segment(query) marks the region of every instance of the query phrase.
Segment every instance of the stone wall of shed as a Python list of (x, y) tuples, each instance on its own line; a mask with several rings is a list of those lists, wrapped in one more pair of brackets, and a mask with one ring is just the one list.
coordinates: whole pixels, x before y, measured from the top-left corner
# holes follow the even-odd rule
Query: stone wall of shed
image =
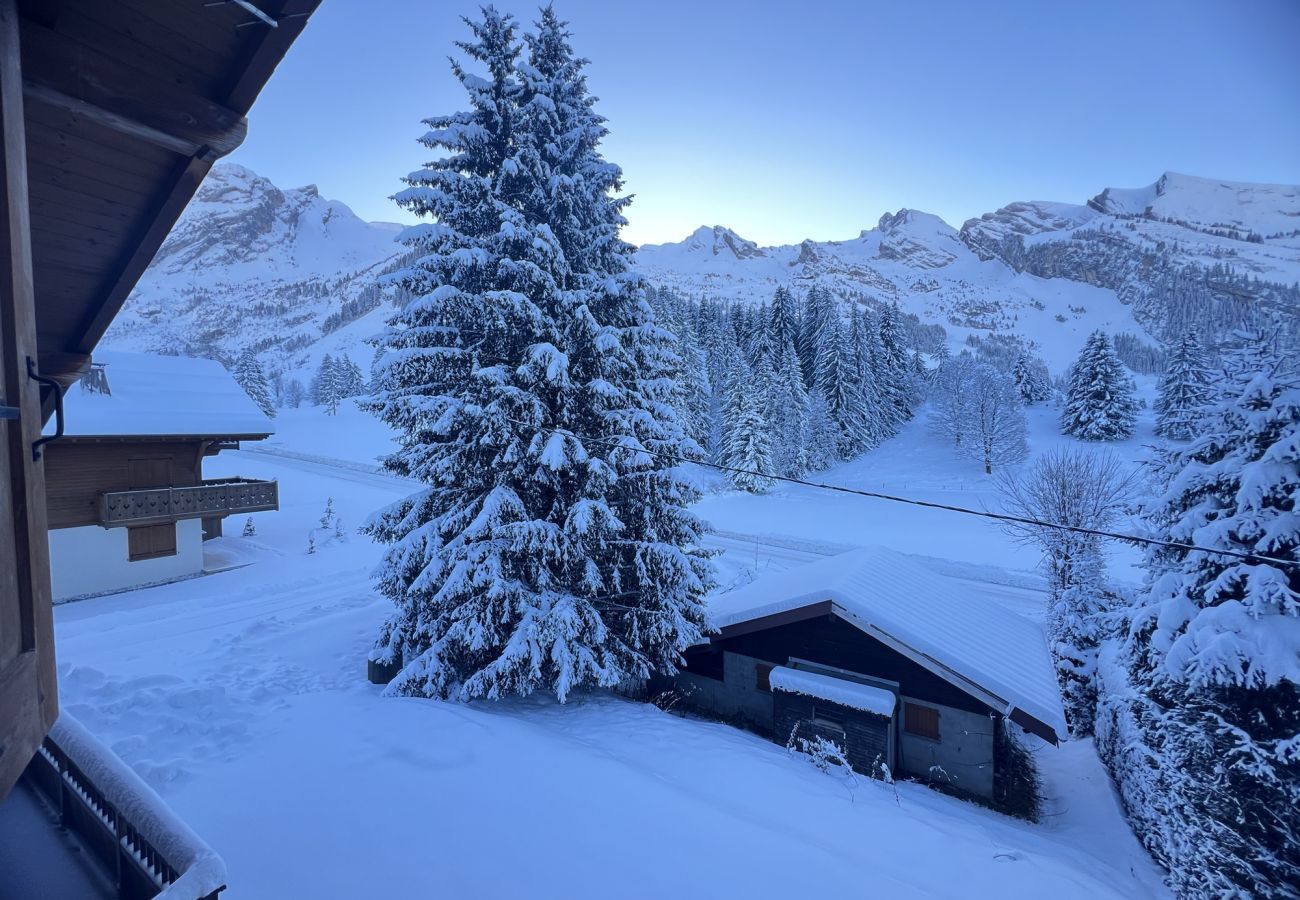
[(995, 722), (988, 712), (976, 713), (904, 695), (901, 703), (913, 703), (939, 710), (939, 741), (933, 740), (908, 733), (904, 727), (905, 713), (901, 704), (897, 714), (899, 723), (899, 768), (903, 773), (940, 785), (955, 792), (990, 800), (994, 800), (995, 746)]
[(676, 687), (681, 692), (683, 705), (700, 713), (732, 723), (766, 736), (774, 736), (774, 714), (773, 693), (758, 689), (758, 668), (762, 661), (745, 655), (727, 652), (724, 656), (722, 680), (683, 671), (676, 676)]

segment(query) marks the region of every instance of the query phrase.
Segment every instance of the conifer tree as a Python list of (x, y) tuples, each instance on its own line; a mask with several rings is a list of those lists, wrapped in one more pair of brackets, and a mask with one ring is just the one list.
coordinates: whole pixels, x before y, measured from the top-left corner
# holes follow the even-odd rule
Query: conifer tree
[(1122, 440), (1133, 435), (1137, 410), (1133, 382), (1115, 353), (1109, 336), (1099, 329), (1089, 337), (1076, 361), (1069, 370), (1066, 392), (1066, 400), (1061, 419), (1063, 432), (1083, 440), (1100, 441)]
[(268, 418), (274, 418), (276, 414), (275, 406), (271, 399), (270, 389), (266, 377), (256, 356), (250, 348), (242, 353), (235, 367), (234, 377), (247, 394)]
[(886, 419), (886, 434), (896, 434), (901, 425), (912, 418), (916, 390), (901, 329), (900, 314), (896, 304), (889, 304), (882, 309), (878, 324), (878, 342), (875, 356), (877, 385)]
[(1198, 337), (1194, 331), (1188, 330), (1176, 339), (1166, 355), (1165, 369), (1159, 381), (1158, 396), (1154, 405), (1156, 416), (1156, 434), (1175, 440), (1189, 440), (1197, 435), (1200, 422), (1213, 395), (1210, 385), (1210, 373)]
[(1120, 441), (1132, 435), (1138, 414), (1138, 402), (1134, 397), (1134, 384), (1116, 354), (1107, 333), (1098, 330), (1089, 336), (1067, 376), (1065, 406), (1061, 413), (1061, 431), (1087, 441)]
[(643, 280), (629, 268), (633, 249), (618, 237), (628, 198), (618, 196), (622, 173), (596, 149), (606, 132), (563, 24), (544, 8), (523, 62), (514, 19), (486, 6), (459, 48), (487, 71), (479, 76), (453, 62), (453, 70), (469, 97), (469, 110), (428, 120), (423, 145), (440, 153), (396, 197), (404, 209), (434, 221), (408, 229), (401, 236), (416, 260), (395, 278), (411, 297), (384, 334), (379, 388), (368, 406), (399, 432), (400, 449), (385, 461), (389, 469), (429, 486), (374, 516), (364, 530), (388, 545), (377, 586), (396, 606), (372, 655), (404, 666), (390, 688), (397, 693), (465, 699), (552, 690), (561, 700), (580, 687), (610, 686), (673, 670), (685, 648), (700, 641), (712, 567), (697, 542), (703, 525), (687, 508), (695, 489), (668, 460), (689, 455), (691, 446), (673, 413), (671, 336), (653, 321)]
[(1045, 365), (1039, 360), (1034, 359), (1027, 353), (1023, 352), (1018, 355), (1012, 371), (1012, 377), (1022, 400), (1026, 405), (1048, 400), (1050, 396), (1050, 378)]
[(753, 373), (743, 360), (738, 359), (728, 380), (726, 442), (723, 464), (741, 471), (728, 471), (728, 477), (736, 487), (754, 493), (764, 493), (771, 487), (771, 479), (763, 475), (772, 471), (772, 450), (769, 438), (770, 427), (764, 415), (763, 398), (765, 385), (759, 382), (771, 383), (772, 377), (769, 366), (764, 359), (765, 372)]
[(1230, 359), (1224, 392), (1201, 419), (1191, 444), (1164, 451), (1156, 468), (1164, 491), (1148, 511), (1152, 530), (1166, 540), (1249, 554), (1248, 559), (1165, 546), (1149, 552), (1150, 584), (1129, 616), (1130, 624), (1116, 671), (1104, 677), (1097, 729), (1099, 749), (1110, 766), (1142, 841), (1170, 871), (1171, 883), (1182, 896), (1293, 897), (1300, 880), (1300, 753), (1300, 587), (1294, 566), (1300, 559), (1300, 382), (1275, 359), (1268, 361), (1255, 346)]
[(775, 347), (780, 348), (789, 343), (797, 349), (799, 337), (799, 321), (797, 305), (795, 299), (785, 287), (778, 287), (774, 295), (769, 317), (771, 342)]

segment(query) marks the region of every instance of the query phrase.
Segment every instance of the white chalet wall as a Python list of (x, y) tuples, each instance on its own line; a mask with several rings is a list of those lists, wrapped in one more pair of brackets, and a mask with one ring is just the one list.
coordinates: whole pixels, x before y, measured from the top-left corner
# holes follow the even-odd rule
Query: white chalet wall
[(51, 530), (49, 535), (53, 597), (56, 601), (166, 581), (200, 573), (203, 567), (202, 525), (199, 519), (177, 521), (177, 555), (133, 562), (129, 560), (127, 529), (92, 526)]

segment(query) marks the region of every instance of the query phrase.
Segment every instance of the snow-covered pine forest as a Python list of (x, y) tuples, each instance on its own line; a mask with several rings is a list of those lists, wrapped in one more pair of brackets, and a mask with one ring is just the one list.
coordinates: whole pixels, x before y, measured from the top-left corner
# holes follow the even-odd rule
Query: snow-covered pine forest
[[(452, 70), (466, 105), (426, 120), (421, 162), (396, 200), (426, 223), (404, 229), (362, 221), (311, 189), (283, 192), (244, 168), (221, 169), (158, 258), (109, 340), (119, 346), (218, 356), (282, 431), (267, 447), (242, 450), (237, 463), (286, 480), (284, 526), (268, 516), (208, 548), (225, 570), (188, 589), (176, 584), (75, 605), (62, 613), (70, 707), (119, 741), (121, 754), (259, 865), (260, 843), (215, 819), (216, 798), (240, 784), (249, 728), (267, 748), (258, 765), (291, 755), (262, 717), (282, 703), (305, 734), (346, 743), (348, 765), (312, 761), (366, 799), (402, 797), (411, 784), (427, 805), (384, 812), (401, 826), (366, 849), (388, 861), (386, 888), (409, 892), (401, 834), (423, 833), (433, 797), (520, 811), (548, 876), (569, 845), (550, 817), (568, 803), (579, 807), (576, 836), (613, 854), (607, 799), (632, 783), (633, 803), (674, 821), (708, 820), (732, 852), (762, 849), (750, 891), (807, 887), (766, 866), (783, 852), (834, 870), (825, 885), (851, 891), (869, 866), (904, 895), (968, 895), (967, 884), (1027, 895), (1162, 896), (1161, 878), (1176, 897), (1295, 897), (1300, 878), (1300, 393), (1300, 242), (1285, 225), (1300, 213), (1295, 189), (1165, 175), (1147, 189), (1103, 191), (1084, 204), (1014, 203), (955, 228), (915, 209), (889, 213), (855, 239), (763, 248), (722, 227), (702, 228), (680, 243), (634, 248), (619, 237), (628, 203), (568, 29), (548, 6), (530, 26), (488, 8), (472, 20)], [(814, 776), (751, 736), (614, 697), (675, 668), (710, 631), (709, 598), (760, 576), (872, 542), (897, 547), (974, 585), (972, 596), (1041, 624), (1072, 738), (1064, 748), (1035, 747), (1047, 811), (1033, 826), (904, 783), (843, 788), (827, 755)], [(1019, 517), (1012, 525), (829, 495), (811, 481)], [(135, 654), (125, 664), (105, 650), (100, 625), (172, 660), (167, 682)], [(418, 700), (386, 705), (356, 675), (365, 655), (398, 673), (386, 693)], [(511, 741), (563, 775), (562, 791), (521, 780)], [(449, 875), (458, 888), (527, 888), (513, 871)], [(141, 743), (129, 706), (165, 707), (168, 726)], [(709, 846), (681, 850), (695, 884), (717, 856)], [(575, 892), (595, 895), (616, 874), (594, 864)], [(790, 818), (834, 822), (854, 840), (793, 828)], [(368, 725), (361, 737), (336, 734), (339, 708)], [(951, 846), (960, 867), (916, 875)], [(628, 825), (643, 840), (663, 833), (657, 820)], [(457, 851), (481, 863), (475, 841), (454, 835)], [(242, 619), (213, 619), (232, 595)], [(277, 820), (281, 834), (320, 825)], [(1108, 531), (1147, 539), (1140, 551)]]

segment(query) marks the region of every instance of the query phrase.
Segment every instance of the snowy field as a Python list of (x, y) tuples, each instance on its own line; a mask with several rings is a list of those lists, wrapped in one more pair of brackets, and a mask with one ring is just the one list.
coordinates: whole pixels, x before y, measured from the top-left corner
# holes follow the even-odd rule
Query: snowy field
[[(333, 420), (303, 409), (286, 412), (274, 443), (210, 460), (206, 473), (280, 479), (282, 510), (256, 516), (257, 536), (239, 537), (243, 520), (227, 521), (228, 536), (207, 545), (212, 576), (65, 605), (56, 612), (63, 703), (165, 797), (228, 861), (232, 898), (403, 896), (494, 897), (714, 897), (720, 890), (757, 897), (843, 896), (1137, 898), (1166, 896), (1158, 872), (1130, 834), (1090, 742), (1038, 749), (1048, 799), (1043, 824), (1030, 825), (910, 784), (845, 783), (755, 735), (606, 696), (581, 697), (563, 706), (544, 700), (466, 705), (384, 697), (364, 679), (366, 652), (387, 609), (367, 581), (380, 549), (352, 531), (372, 510), (406, 493), (411, 486), (372, 469), (387, 439), (369, 418), (349, 409)], [(1043, 606), (1035, 553), (981, 520), (799, 488), (781, 488), (765, 498), (718, 491), (698, 506), (715, 525), (721, 580), (730, 584), (872, 542), (947, 561), (933, 563), (969, 580), (973, 602), (1002, 603), (1035, 620)], [(980, 470), (932, 440), (919, 421), (876, 452), (816, 477), (832, 482), (991, 509), (997, 502)], [(1053, 410), (1031, 411), (1031, 444), (1038, 452), (1057, 441)], [(350, 535), (316, 530), (317, 553), (305, 551), (329, 497)]]

